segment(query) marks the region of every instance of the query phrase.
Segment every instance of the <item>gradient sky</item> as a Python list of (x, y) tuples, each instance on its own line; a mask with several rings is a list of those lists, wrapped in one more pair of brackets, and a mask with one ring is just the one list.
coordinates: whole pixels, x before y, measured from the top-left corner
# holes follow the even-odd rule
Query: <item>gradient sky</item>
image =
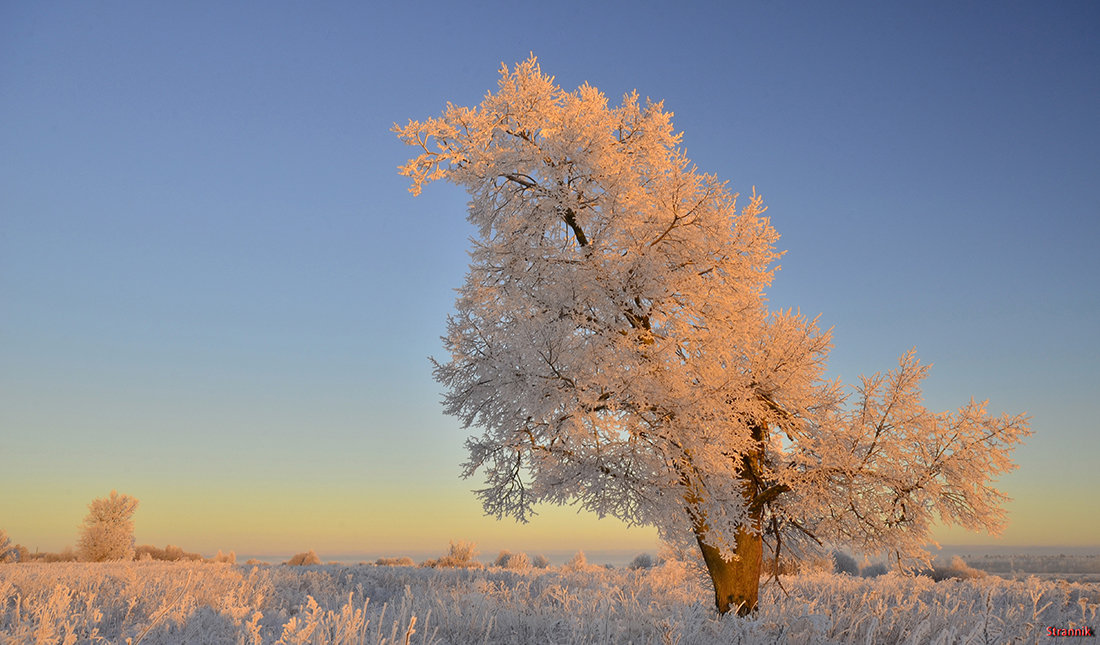
[[(0, 500), (0, 527), (31, 549), (58, 550), (73, 543), (88, 502), (115, 489), (138, 498), (137, 541), (203, 551), (403, 554), (441, 552), (452, 538), (478, 541), (484, 551), (655, 550), (655, 532), (552, 508), (526, 526), (485, 517), (460, 472), (465, 432), (442, 412), (427, 356), (443, 353), (439, 339), (466, 266), (465, 193), (450, 185), (432, 186), (413, 199), (395, 168), (410, 155), (389, 130), (393, 123), (439, 114), (446, 101), (470, 105), (496, 86), (498, 67), (537, 54), (544, 70), (570, 89), (588, 80), (614, 100), (630, 89), (666, 102), (692, 161), (740, 191), (763, 193), (786, 254), (770, 296), (773, 306), (801, 308), (835, 329), (830, 373), (852, 383), (860, 374), (889, 369), (911, 346), (934, 367), (924, 390), (930, 409), (956, 408), (974, 395), (998, 412), (1029, 412), (1036, 433), (1016, 454), (1019, 470), (1002, 479), (1012, 523), (996, 544), (1100, 546), (1098, 360), (1100, 356), (1100, 38), (1100, 5), (1094, 2), (970, 3), (650, 3), (584, 3), (3, 3), (0, 7)], [(995, 543), (992, 537), (945, 529), (936, 535), (943, 543)]]

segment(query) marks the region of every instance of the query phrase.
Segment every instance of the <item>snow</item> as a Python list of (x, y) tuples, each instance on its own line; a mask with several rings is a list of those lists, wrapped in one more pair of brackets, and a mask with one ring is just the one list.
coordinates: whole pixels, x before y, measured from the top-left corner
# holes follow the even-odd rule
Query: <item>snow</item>
[(837, 574), (812, 573), (782, 578), (787, 595), (773, 584), (763, 586), (760, 610), (750, 618), (717, 617), (698, 571), (674, 560), (648, 570), (561, 567), (519, 570), (502, 568), (464, 569), (324, 565), (303, 567), (141, 562), (0, 565), (0, 642), (124, 642), (129, 638), (149, 644), (185, 642), (298, 643), (402, 643), (413, 624), (409, 644), (604, 643), (675, 643), (701, 645), (734, 643), (971, 643), (1042, 642), (1048, 626), (1071, 628), (1099, 625), (1100, 585), (990, 577), (934, 583), (931, 579), (893, 574), (867, 579)]

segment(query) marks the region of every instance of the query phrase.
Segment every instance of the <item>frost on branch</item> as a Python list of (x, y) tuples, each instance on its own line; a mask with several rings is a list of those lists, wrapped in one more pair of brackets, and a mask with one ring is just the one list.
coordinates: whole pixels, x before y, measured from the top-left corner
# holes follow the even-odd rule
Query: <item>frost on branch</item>
[(818, 520), (810, 523), (814, 531), (836, 542), (846, 543), (863, 552), (888, 554), (898, 559), (903, 566), (929, 565), (923, 547), (928, 542), (933, 521), (996, 534), (1004, 527), (1005, 515), (1001, 505), (1008, 499), (991, 485), (990, 479), (1014, 469), (1008, 453), (1030, 433), (1025, 416), (989, 416), (985, 403), (971, 401), (956, 412), (931, 413), (922, 406), (920, 384), (928, 372), (911, 351), (901, 357), (897, 370), (862, 378), (849, 409), (834, 412), (827, 426), (796, 437), (798, 448), (781, 480), (800, 495), (790, 499), (790, 507), (806, 518), (818, 509)]
[(822, 379), (831, 336), (797, 311), (769, 311), (764, 295), (776, 268), (778, 237), (756, 192), (742, 204), (716, 177), (698, 172), (680, 148), (681, 139), (663, 106), (628, 93), (617, 107), (590, 84), (567, 93), (542, 73), (534, 57), (502, 72), (498, 88), (475, 107), (448, 105), (441, 116), (393, 128), (417, 153), (401, 169), (415, 194), (428, 182), (444, 178), (469, 192), (468, 220), (476, 227), (467, 275), (443, 340), (449, 357), (433, 364), (435, 377), (445, 387), (444, 408), (471, 430), (465, 476), (484, 475), (479, 495), (488, 514), (528, 520), (536, 503), (573, 503), (598, 514), (658, 527), (663, 537), (680, 545), (697, 544), (714, 578), (718, 607), (755, 606), (755, 578), (745, 573), (752, 594), (724, 590), (722, 580), (740, 570), (760, 572), (762, 539), (774, 556), (816, 554), (831, 541), (911, 559), (927, 539), (932, 516), (972, 528), (993, 529), (1002, 523), (1001, 497), (987, 481), (1010, 467), (1007, 454), (1027, 431), (1024, 418), (991, 418), (975, 403), (952, 415), (928, 413), (920, 404), (918, 384), (927, 370), (906, 354), (897, 372), (864, 380), (851, 405), (841, 384)]

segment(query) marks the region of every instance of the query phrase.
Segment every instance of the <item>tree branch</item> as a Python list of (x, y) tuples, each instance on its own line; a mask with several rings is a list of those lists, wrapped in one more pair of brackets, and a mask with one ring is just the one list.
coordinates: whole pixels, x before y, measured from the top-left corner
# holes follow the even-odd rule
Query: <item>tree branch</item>
[(519, 173), (508, 173), (501, 176), (511, 181), (519, 184), (527, 188), (533, 188), (538, 186), (537, 182), (528, 175)]
[(567, 207), (563, 209), (562, 216), (564, 221), (573, 231), (578, 243), (582, 248), (588, 245), (589, 243), (583, 231), (580, 227), (576, 220), (576, 215), (572, 208)]
[(749, 513), (754, 514), (760, 511), (766, 505), (775, 500), (778, 496), (791, 490), (789, 486), (785, 484), (776, 484), (756, 496), (751, 503), (749, 507)]

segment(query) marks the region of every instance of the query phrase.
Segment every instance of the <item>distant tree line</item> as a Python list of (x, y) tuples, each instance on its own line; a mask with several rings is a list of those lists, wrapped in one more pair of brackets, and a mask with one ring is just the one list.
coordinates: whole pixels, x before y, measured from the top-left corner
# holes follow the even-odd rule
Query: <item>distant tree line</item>
[(1100, 557), (1095, 554), (1087, 555), (1074, 555), (1070, 554), (1048, 555), (1018, 554), (1020, 555), (986, 555), (967, 559), (972, 566), (991, 573), (1100, 573)]

